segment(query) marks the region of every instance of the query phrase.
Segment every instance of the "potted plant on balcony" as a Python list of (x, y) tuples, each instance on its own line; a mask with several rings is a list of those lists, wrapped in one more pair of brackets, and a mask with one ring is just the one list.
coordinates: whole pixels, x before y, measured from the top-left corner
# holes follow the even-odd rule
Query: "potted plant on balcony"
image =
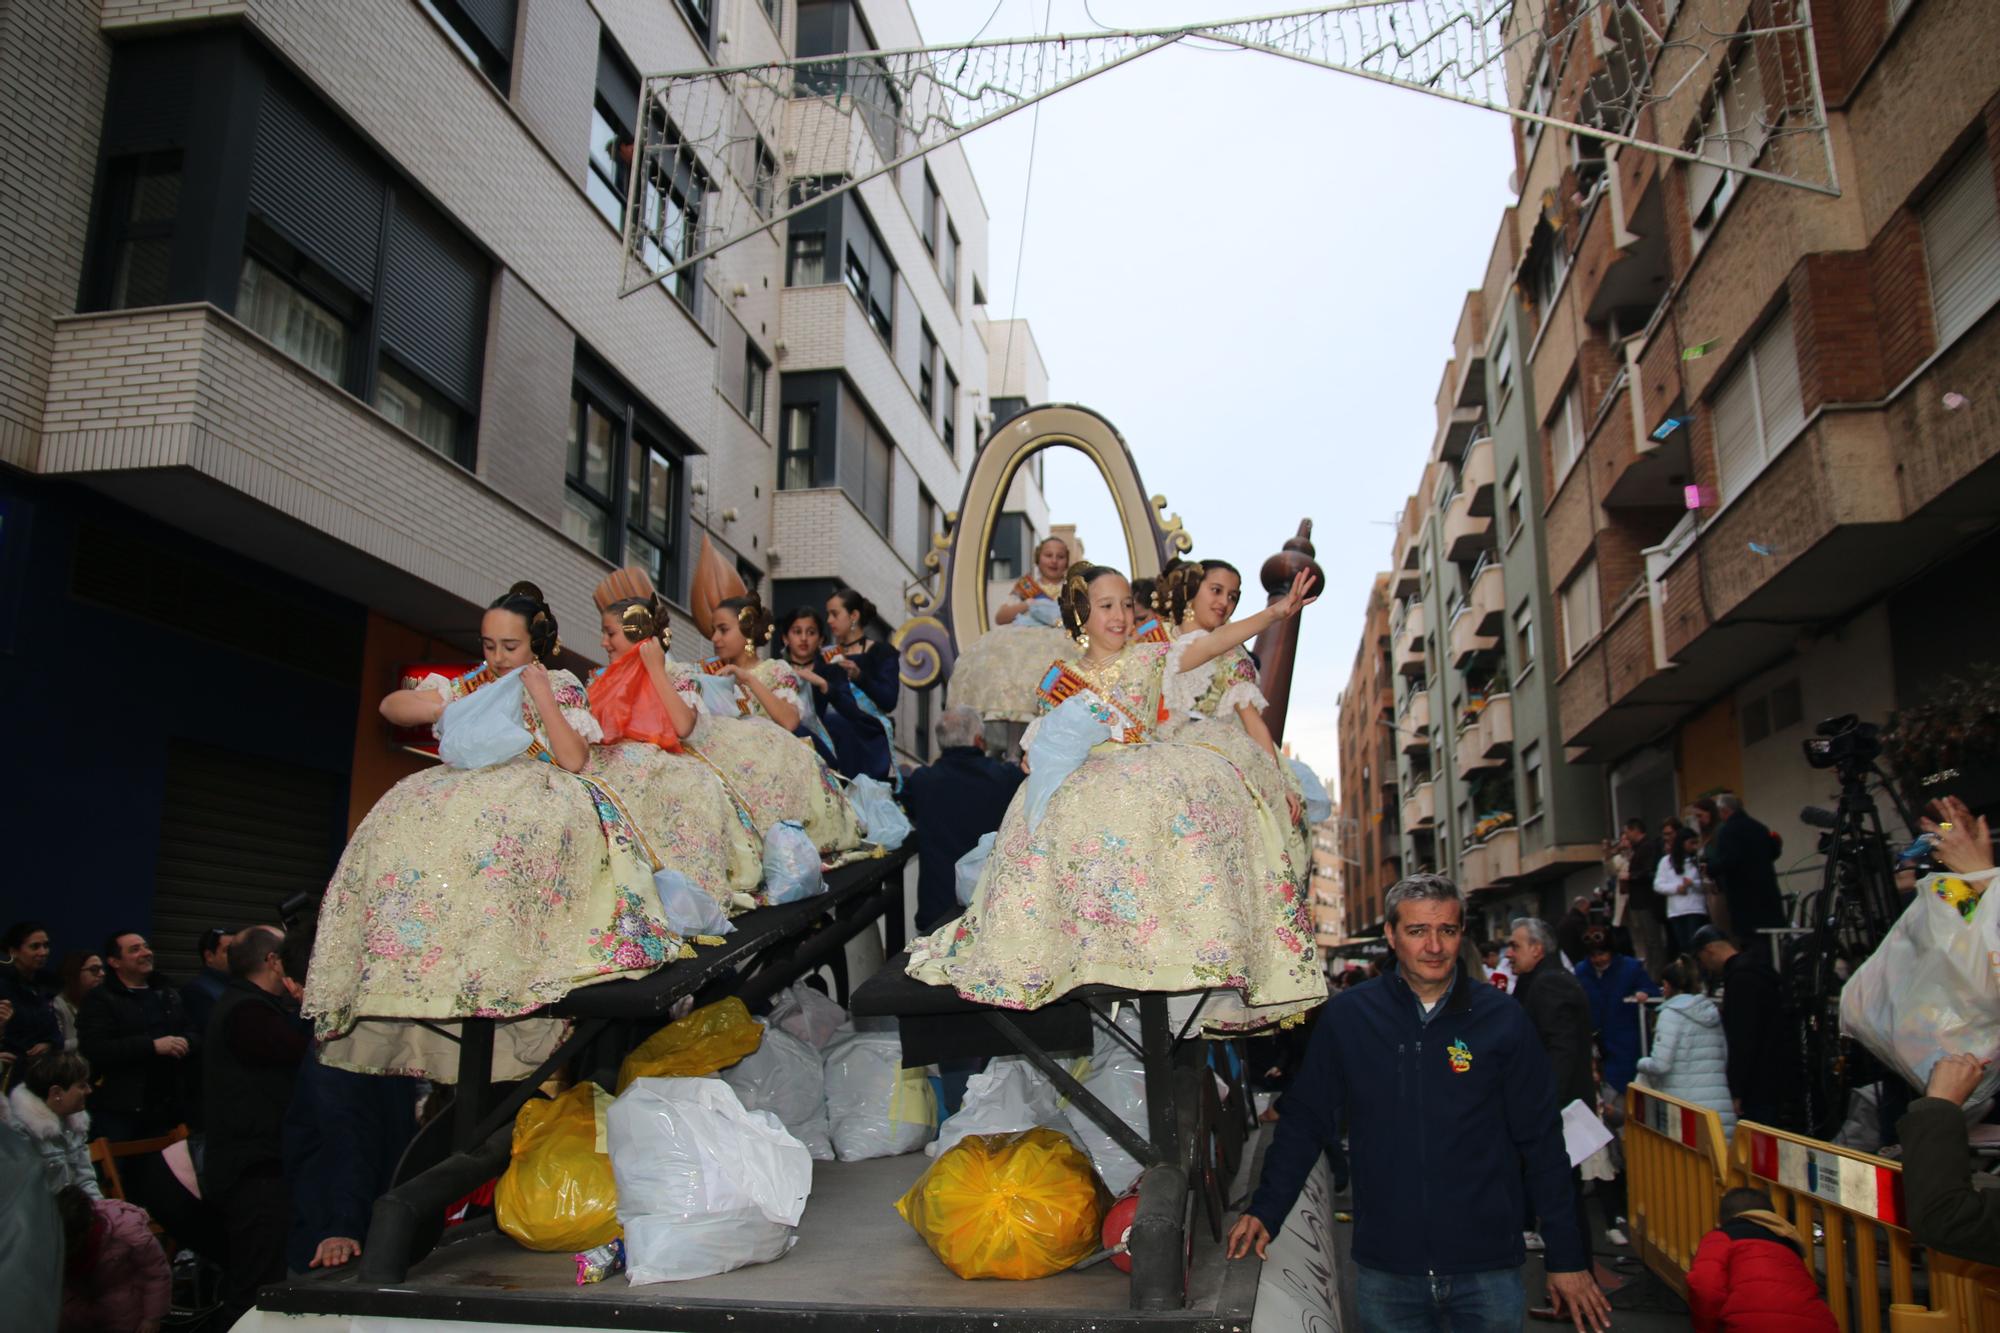
[(1898, 790), (1914, 815), (1942, 794), (1957, 794), (1977, 811), (2000, 803), (2000, 663), (1972, 663), (1962, 672), (1939, 679), (1914, 705), (1897, 711), (1883, 736), (1884, 758), (1892, 770)]
[(1482, 844), (1495, 833), (1514, 824), (1516, 820), (1513, 783), (1509, 772), (1502, 770), (1483, 775), (1473, 783), (1471, 791), (1473, 809), (1477, 814), (1472, 831), (1474, 845)]

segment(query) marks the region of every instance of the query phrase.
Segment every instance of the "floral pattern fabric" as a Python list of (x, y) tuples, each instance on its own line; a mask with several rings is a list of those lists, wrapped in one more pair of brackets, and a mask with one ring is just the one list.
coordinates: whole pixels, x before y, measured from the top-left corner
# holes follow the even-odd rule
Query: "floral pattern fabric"
[(593, 746), (586, 772), (615, 794), (659, 864), (679, 871), (732, 914), (748, 905), (743, 895), (754, 895), (762, 878), (762, 836), (748, 808), (707, 760), (686, 751), (670, 752), (643, 741), (629, 740), (610, 745)]
[[(1041, 712), (1035, 686), (1050, 661), (1075, 650), (1075, 643), (1064, 629), (1018, 620), (982, 633), (957, 658), (952, 667), (950, 689), (952, 703), (973, 707), (985, 720), (1023, 723), (1032, 722)], [(1027, 600), (1036, 595), (1053, 599), (1060, 586), (1043, 586), (1031, 578), (1024, 578), (1010, 591), (1014, 600)], [(1024, 587), (1034, 587), (1035, 593), (1024, 593)]]
[(1177, 670), (1179, 659), (1185, 648), (1209, 632), (1190, 628), (1175, 639), (1168, 660), (1168, 676), (1164, 694), (1171, 717), (1165, 728), (1176, 738), (1214, 750), (1234, 764), (1258, 798), (1285, 830), (1284, 845), (1293, 879), (1304, 892), (1309, 887), (1310, 857), (1304, 825), (1291, 821), (1289, 797), (1302, 795), (1290, 764), (1273, 758), (1245, 729), (1237, 708), (1246, 706), (1261, 710), (1268, 704), (1257, 681), (1256, 666), (1241, 646), (1228, 650), (1208, 664), (1190, 671)]
[[(351, 837), (323, 900), (304, 1002), (330, 1065), (456, 1080), (456, 1043), (408, 1020), (442, 1022), (470, 1017), (514, 1018), (535, 1013), (580, 986), (651, 970), (682, 955), (684, 943), (666, 927), (652, 889), (652, 861), (621, 803), (605, 785), (536, 756), (549, 745), (546, 731), (529, 701), (523, 715), (537, 743), (522, 756), (480, 769), (431, 768), (401, 780), (379, 800)], [(566, 720), (586, 736), (597, 734), (582, 686), (569, 672), (554, 671), (550, 680)], [(560, 1026), (545, 1020), (515, 1031), (505, 1048), (527, 1058), (552, 1044)], [(369, 1035), (354, 1034), (365, 1019)]]
[(1326, 993), (1305, 896), (1289, 865), (1281, 823), (1250, 790), (1236, 764), (1214, 750), (1157, 729), (1169, 645), (1132, 645), (1107, 667), (1093, 672), (1074, 659), (1065, 663), (1122, 712), (1144, 720), (1151, 740), (1101, 746), (1057, 789), (1040, 824), (1030, 831), (1021, 795), (1009, 807), (967, 912), (913, 945), (909, 974), (981, 1002), (1012, 1008), (1036, 1008), (1088, 983), (1164, 992), (1211, 990), (1200, 1012), (1204, 1029), (1223, 1034), (1289, 1020), (1322, 1002)]

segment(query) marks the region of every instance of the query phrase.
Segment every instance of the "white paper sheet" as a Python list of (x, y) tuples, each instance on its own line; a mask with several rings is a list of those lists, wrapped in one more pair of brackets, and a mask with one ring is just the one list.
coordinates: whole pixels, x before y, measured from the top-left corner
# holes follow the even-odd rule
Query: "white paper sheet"
[(1613, 1136), (1593, 1110), (1580, 1099), (1574, 1099), (1562, 1109), (1561, 1117), (1565, 1146), (1570, 1164), (1574, 1167), (1612, 1141)]

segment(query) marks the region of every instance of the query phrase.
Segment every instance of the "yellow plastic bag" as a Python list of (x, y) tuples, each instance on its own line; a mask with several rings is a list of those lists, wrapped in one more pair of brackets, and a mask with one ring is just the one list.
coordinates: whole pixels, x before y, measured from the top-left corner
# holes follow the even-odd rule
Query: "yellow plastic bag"
[(1065, 1270), (1098, 1250), (1103, 1217), (1110, 1202), (1086, 1156), (1067, 1136), (1044, 1126), (1017, 1133), (967, 1136), (937, 1158), (895, 1206), (949, 1270), (962, 1278), (1036, 1279)]
[(618, 1072), (617, 1091), (622, 1094), (634, 1079), (642, 1077), (701, 1077), (734, 1064), (759, 1048), (764, 1029), (749, 1013), (742, 999), (732, 996), (695, 1010), (657, 1031), (625, 1057)]
[(606, 1145), (604, 1115), (613, 1098), (594, 1083), (585, 1082), (555, 1098), (530, 1100), (518, 1113), (513, 1131), (510, 1163), (495, 1189), (494, 1202), (497, 1225), (529, 1250), (576, 1253), (602, 1245), (619, 1236), (616, 1185)]

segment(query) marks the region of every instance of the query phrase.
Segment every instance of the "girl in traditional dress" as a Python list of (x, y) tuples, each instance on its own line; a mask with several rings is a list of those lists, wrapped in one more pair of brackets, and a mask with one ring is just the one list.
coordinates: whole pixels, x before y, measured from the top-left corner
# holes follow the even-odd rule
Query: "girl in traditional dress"
[[(1235, 765), (1213, 750), (1160, 736), (1162, 688), (1169, 669), (1196, 670), (1309, 603), (1311, 574), (1301, 573), (1286, 596), (1244, 621), (1176, 645), (1129, 642), (1136, 615), (1125, 578), (1115, 571), (1086, 565), (1066, 577), (1061, 608), (1074, 640), (1070, 653), (1045, 670), (1044, 708), (1069, 695), (1029, 732), (1031, 777), (1009, 809), (965, 915), (913, 945), (909, 973), (981, 1002), (1032, 1009), (1092, 982), (1167, 993), (1210, 989), (1199, 1014), (1203, 1028), (1219, 1032), (1256, 1028), (1304, 1013), (1326, 995), (1307, 903), (1288, 870), (1282, 821), (1254, 797)], [(1076, 741), (1095, 720), (1094, 745), (1078, 763)]]
[(595, 589), (604, 651), (610, 664), (589, 685), (590, 708), (603, 733), (585, 771), (617, 792), (659, 862), (684, 874), (693, 885), (731, 912), (749, 907), (762, 877), (762, 838), (747, 808), (711, 764), (683, 748), (682, 741), (696, 730), (697, 714), (674, 688), (667, 671), (667, 613), (644, 570), (634, 567), (615, 572)]
[(829, 670), (832, 652), (824, 648), (825, 638), (818, 609), (800, 604), (778, 621), (769, 655), (789, 666), (801, 682), (803, 699), (811, 706), (802, 710), (800, 733), (811, 739), (823, 762), (838, 769), (836, 733), (829, 727), (828, 718), (833, 714), (831, 691), (845, 688), (845, 676)]
[(598, 730), (583, 687), (570, 672), (545, 666), (559, 650), (556, 620), (535, 585), (521, 582), (488, 609), (480, 624), (484, 666), (454, 681), (435, 676), (385, 697), (380, 711), (393, 725), (434, 727), (444, 763), (399, 781), (374, 807), (353, 834), (325, 895), (304, 1000), (329, 1065), (371, 1073), (406, 1074), (455, 1083), (458, 1043), (438, 1028), (471, 1016), (513, 1019), (495, 1033), (494, 1078), (523, 1078), (554, 1048), (561, 1023), (532, 1014), (581, 986), (651, 970), (682, 955), (683, 945), (660, 918), (649, 853), (614, 794), (584, 773)]
[[(1239, 644), (1203, 666), (1173, 673), (1164, 684), (1164, 699), (1172, 718), (1168, 725), (1177, 739), (1214, 749), (1237, 766), (1262, 801), (1288, 824), (1287, 849), (1300, 884), (1311, 871), (1302, 818), (1304, 805), (1296, 774), (1278, 749), (1261, 715), (1267, 702), (1259, 687), (1257, 670), (1246, 649)], [(1190, 644), (1230, 623), (1241, 599), (1241, 574), (1227, 561), (1210, 560), (1188, 565), (1180, 578), (1163, 579), (1161, 614), (1174, 628), (1176, 642)]]
[(1013, 585), (1009, 600), (995, 612), (996, 629), (975, 639), (958, 657), (952, 669), (950, 688), (952, 702), (972, 707), (990, 722), (1029, 723), (1039, 714), (1034, 685), (1050, 660), (1061, 656), (1072, 647), (1063, 629), (1058, 600), (1070, 562), (1069, 545), (1060, 537), (1048, 537), (1035, 549), (1034, 570)]
[(705, 709), (696, 730), (683, 744), (713, 763), (747, 805), (758, 828), (766, 830), (784, 819), (802, 824), (824, 856), (857, 849), (861, 840), (859, 818), (809, 741), (792, 734), (807, 708), (799, 678), (785, 662), (757, 657), (755, 648), (769, 642), (772, 618), (753, 594), (727, 599), (719, 605), (710, 638), (717, 656), (698, 668), (674, 663), (670, 673), (674, 686), (689, 703)]
[(866, 637), (865, 625), (877, 615), (873, 603), (851, 587), (841, 587), (827, 598), (826, 623), (834, 645), (830, 666), (839, 673), (846, 688), (829, 690), (827, 726), (836, 746), (838, 770), (849, 778), (864, 776), (894, 783), (901, 779), (894, 764), (892, 715), (900, 698), (899, 655), (891, 645)]

